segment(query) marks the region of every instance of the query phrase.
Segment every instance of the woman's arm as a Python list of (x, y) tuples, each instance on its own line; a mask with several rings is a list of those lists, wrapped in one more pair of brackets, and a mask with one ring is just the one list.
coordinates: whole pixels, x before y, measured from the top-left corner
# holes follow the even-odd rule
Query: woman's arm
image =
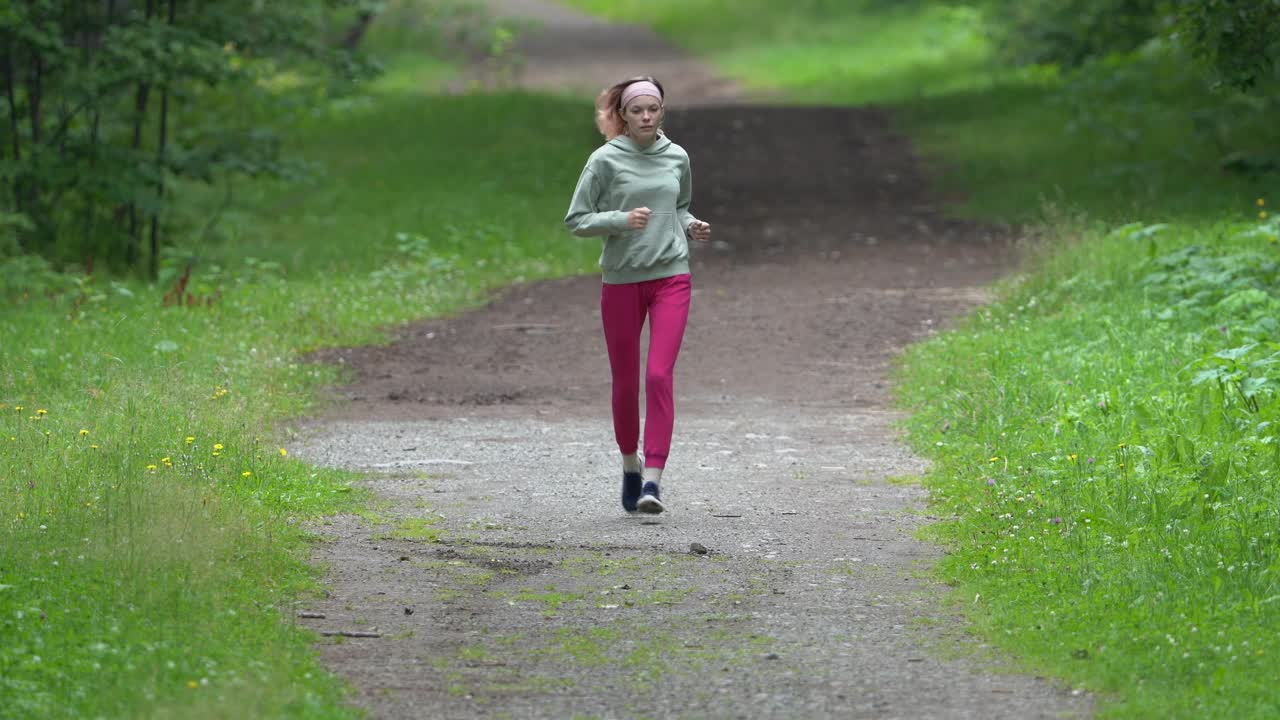
[(587, 237), (621, 233), (628, 228), (628, 213), (620, 210), (608, 211), (597, 211), (603, 190), (602, 184), (592, 170), (588, 167), (583, 170), (573, 194), (570, 206), (564, 221), (569, 230), (576, 236)]
[(679, 192), (677, 200), (677, 216), (683, 230), (688, 233), (690, 226), (699, 220), (689, 212), (692, 196), (692, 183), (690, 162), (686, 156), (681, 166), (679, 185)]

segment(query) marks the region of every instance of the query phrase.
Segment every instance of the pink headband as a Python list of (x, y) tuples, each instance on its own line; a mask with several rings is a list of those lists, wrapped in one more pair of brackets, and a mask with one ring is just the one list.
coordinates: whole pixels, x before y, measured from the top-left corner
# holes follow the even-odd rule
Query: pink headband
[(654, 83), (642, 80), (633, 83), (627, 86), (624, 90), (621, 99), (621, 106), (625, 108), (633, 98), (641, 96), (652, 96), (662, 101), (662, 93)]

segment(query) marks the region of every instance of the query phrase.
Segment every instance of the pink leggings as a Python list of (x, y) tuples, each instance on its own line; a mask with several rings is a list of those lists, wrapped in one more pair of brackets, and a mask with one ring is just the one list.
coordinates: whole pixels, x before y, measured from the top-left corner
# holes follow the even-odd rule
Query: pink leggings
[(603, 284), (601, 295), (601, 308), (604, 332), (612, 374), (612, 410), (616, 441), (622, 454), (637, 453), (640, 433), (639, 398), (639, 381), (641, 332), (647, 314), (650, 325), (650, 340), (645, 378), (646, 406), (644, 441), (644, 463), (646, 467), (664, 468), (669, 453), (674, 421), (673, 372), (687, 323), (691, 293), (690, 274), (628, 284)]

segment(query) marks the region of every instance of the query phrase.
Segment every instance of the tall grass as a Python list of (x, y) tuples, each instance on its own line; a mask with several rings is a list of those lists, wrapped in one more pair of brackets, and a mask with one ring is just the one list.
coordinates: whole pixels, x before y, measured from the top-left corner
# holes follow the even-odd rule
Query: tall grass
[(1111, 694), (1104, 716), (1273, 718), (1280, 709), (1272, 683), (1280, 653), (1280, 608), (1280, 323), (1280, 224), (1233, 222), (1206, 229), (1133, 225), (1105, 234), (1090, 230), (1060, 248), (1022, 282), (1008, 284), (1004, 298), (958, 329), (908, 351), (896, 386), (912, 412), (911, 437), (937, 463), (928, 480), (933, 505), (955, 518), (936, 527), (936, 536), (952, 549), (939, 566), (943, 577), (963, 590), (957, 597), (986, 636), (1026, 657), (1038, 668)]
[[(304, 363), (305, 352), (325, 345), (376, 342), (396, 323), (468, 307), (497, 285), (592, 270), (598, 248), (564, 234), (559, 220), (580, 165), (595, 143), (588, 104), (511, 94), (456, 98), (437, 94), (441, 62), (398, 55), (398, 73), (357, 94), (316, 103), (309, 116), (288, 129), (292, 148), (322, 171), (305, 186), (261, 183), (241, 186), (211, 232), (192, 236), (170, 255), (161, 284), (56, 273), (27, 257), (0, 268), (0, 584), (0, 715), (19, 717), (348, 717), (342, 686), (315, 663), (309, 635), (292, 626), (297, 603), (315, 588), (315, 573), (306, 564), (306, 520), (360, 503), (347, 475), (298, 463), (290, 455), (289, 419), (314, 409), (317, 388), (339, 378), (334, 369)], [(184, 187), (184, 214), (205, 217), (224, 200), (220, 193)], [(182, 303), (167, 304), (187, 263), (194, 263)]]

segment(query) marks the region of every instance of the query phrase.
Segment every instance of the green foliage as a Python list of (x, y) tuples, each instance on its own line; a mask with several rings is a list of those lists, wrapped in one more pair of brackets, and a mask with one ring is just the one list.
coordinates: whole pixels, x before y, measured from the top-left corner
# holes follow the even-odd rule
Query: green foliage
[(0, 113), (0, 177), (5, 188), (0, 212), (23, 223), (5, 223), (27, 252), (38, 252), (62, 263), (135, 265), (148, 258), (153, 275), (158, 264), (162, 222), (170, 222), (172, 186), (178, 177), (210, 182), (242, 175), (287, 174), (295, 168), (280, 161), (279, 138), (262, 118), (284, 119), (302, 98), (267, 81), (287, 66), (318, 74), (325, 66), (355, 72), (363, 66), (323, 42), (331, 2), (319, 0), (285, 4), (237, 0), (149, 0), (145, 3), (72, 2), (68, 0), (24, 0), (6, 4), (0, 19), (0, 79), (4, 84)]
[(1126, 54), (1156, 40), (1168, 40), (1186, 47), (1213, 69), (1221, 82), (1237, 90), (1270, 90), (1280, 76), (1280, 0), (1037, 0), (1017, 2), (992, 1), (989, 15), (992, 30), (1005, 56), (1015, 63), (1047, 63), (1073, 68), (1115, 54)]
[(1082, 211), (1095, 219), (1121, 223), (1136, 217), (1208, 221), (1237, 215), (1257, 198), (1280, 196), (1280, 174), (1268, 171), (1266, 161), (1280, 144), (1273, 103), (1254, 96), (1210, 91), (1208, 76), (1180, 55), (1157, 51), (1144, 56), (1091, 66), (1066, 77), (1051, 75), (1027, 81), (1010, 78), (989, 88), (916, 100), (899, 107), (898, 120), (924, 154), (939, 158), (941, 184), (954, 192), (965, 215), (1022, 222), (1058, 219), (1045, 213), (1046, 206), (1067, 214)]
[(1090, 60), (1116, 53), (1129, 53), (1161, 33), (1161, 11), (1167, 0), (1022, 0), (1003, 4), (988, 15), (991, 29), (1004, 55), (1016, 64), (1054, 64), (1069, 68), (1077, 67)]
[(1262, 84), (1274, 84), (1280, 71), (1280, 0), (1183, 0), (1178, 3), (1180, 9), (1178, 30), (1195, 53), (1207, 60), (1226, 84), (1241, 89), (1253, 89)]
[(963, 327), (910, 350), (901, 371), (899, 390), (912, 411), (911, 438), (936, 464), (926, 481), (936, 507), (954, 518), (936, 530), (951, 550), (940, 570), (970, 603), (971, 615), (987, 635), (1041, 669), (1114, 695), (1102, 714), (1120, 717), (1272, 717), (1279, 709), (1270, 683), (1280, 642), (1274, 633), (1275, 599), (1280, 596), (1280, 433), (1280, 250), (1274, 221), (1252, 225), (1174, 226), (1129, 225), (1060, 244), (1033, 273), (1005, 286), (1002, 299)]

